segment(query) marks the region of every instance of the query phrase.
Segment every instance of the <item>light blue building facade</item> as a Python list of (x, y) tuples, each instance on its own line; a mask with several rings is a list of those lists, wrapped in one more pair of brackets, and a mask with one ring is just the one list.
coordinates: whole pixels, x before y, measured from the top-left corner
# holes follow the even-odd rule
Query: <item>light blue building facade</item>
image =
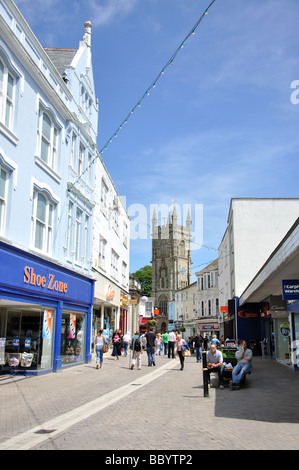
[(95, 165), (98, 116), (98, 104), (95, 94), (91, 53), (91, 23), (86, 21), (84, 35), (77, 49), (46, 49), (41, 46), (12, 0), (0, 0), (0, 249), (0, 370), (5, 371), (13, 368), (39, 373), (90, 360), (90, 338), (94, 283), (92, 279), (92, 229), (93, 225)]

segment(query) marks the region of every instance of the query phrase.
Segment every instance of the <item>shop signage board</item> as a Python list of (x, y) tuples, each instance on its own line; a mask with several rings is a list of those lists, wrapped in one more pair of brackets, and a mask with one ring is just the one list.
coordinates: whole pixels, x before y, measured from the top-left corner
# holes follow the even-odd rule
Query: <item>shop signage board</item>
[(298, 279), (296, 280), (282, 280), (282, 296), (283, 300), (299, 300), (299, 281)]
[(53, 263), (50, 263), (31, 254), (9, 246), (0, 243), (0, 287), (5, 284), (5, 289), (9, 288), (22, 293), (25, 291), (31, 294), (52, 297), (65, 301), (70, 300), (88, 304), (93, 302), (92, 296), (91, 281), (86, 277), (63, 268)]

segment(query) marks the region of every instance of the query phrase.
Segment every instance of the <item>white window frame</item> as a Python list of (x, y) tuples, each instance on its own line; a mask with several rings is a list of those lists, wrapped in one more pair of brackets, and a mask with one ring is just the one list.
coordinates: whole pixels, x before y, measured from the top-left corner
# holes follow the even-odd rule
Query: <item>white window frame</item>
[(70, 199), (69, 201), (68, 210), (67, 229), (67, 258), (71, 259), (72, 251), (73, 230), (73, 214), (74, 204)]
[[(38, 155), (41, 161), (55, 172), (57, 171), (58, 157), (58, 142), (60, 130), (58, 126), (55, 123), (50, 114), (40, 107), (39, 112), (38, 137)], [(44, 134), (43, 128), (44, 118), (49, 120), (50, 130), (50, 135), (48, 136)], [(43, 144), (42, 146), (43, 141), (46, 149), (47, 147), (47, 153), (46, 157), (42, 154)]]
[(7, 170), (1, 166), (0, 167), (0, 179), (2, 178), (1, 173), (2, 175), (2, 171), (5, 175), (4, 186), (3, 196), (0, 192), (0, 235), (4, 235), (5, 225), (6, 216), (7, 210), (7, 202), (8, 186), (9, 174), (8, 170)]
[[(44, 191), (39, 190), (35, 188), (33, 193), (32, 216), (32, 237), (31, 237), (33, 249), (48, 255), (52, 255), (52, 249), (54, 226), (56, 204), (49, 197)], [(45, 215), (44, 220), (38, 217), (38, 203), (39, 195), (45, 199)], [(41, 246), (37, 246), (37, 227), (38, 223), (42, 230), (42, 241)]]
[[(15, 99), (16, 77), (6, 65), (4, 61), (0, 59), (0, 63), (3, 68), (3, 77), (1, 82), (0, 80), (0, 121), (5, 127), (11, 131), (13, 130), (13, 123), (15, 103)], [(8, 82), (9, 84), (9, 76), (12, 80), (12, 92), (10, 97), (9, 91)]]
[(112, 247), (111, 252), (111, 275), (114, 279), (118, 281), (119, 270), (118, 269), (119, 256)]
[(104, 270), (106, 270), (106, 252), (107, 240), (105, 240), (100, 234), (99, 239), (99, 246), (98, 261), (99, 267)]
[(75, 230), (75, 238), (74, 242), (75, 256), (75, 262), (79, 262), (80, 261), (81, 249), (82, 223), (83, 212), (77, 205), (76, 209)]

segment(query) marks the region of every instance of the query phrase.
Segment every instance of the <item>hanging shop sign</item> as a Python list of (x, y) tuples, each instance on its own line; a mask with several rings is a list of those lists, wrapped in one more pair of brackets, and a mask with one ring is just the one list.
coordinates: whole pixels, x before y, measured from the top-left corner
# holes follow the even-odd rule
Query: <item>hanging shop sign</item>
[(288, 323), (282, 323), (280, 326), (280, 332), (282, 336), (286, 337), (290, 336), (290, 324)]
[(120, 306), (128, 306), (129, 304), (129, 302), (128, 295), (127, 295), (122, 292), (120, 294)]
[(107, 286), (106, 295), (106, 300), (111, 300), (113, 299), (115, 295), (115, 291), (110, 284)]
[(299, 300), (299, 280), (282, 280), (282, 296), (283, 300)]

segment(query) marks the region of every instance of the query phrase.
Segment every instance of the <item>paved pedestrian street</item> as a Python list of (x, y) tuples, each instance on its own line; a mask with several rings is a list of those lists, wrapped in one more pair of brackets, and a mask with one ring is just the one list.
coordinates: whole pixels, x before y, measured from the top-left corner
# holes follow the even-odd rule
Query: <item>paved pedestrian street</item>
[(299, 374), (290, 369), (271, 360), (254, 357), (252, 374), (248, 377), (246, 386), (238, 391), (232, 391), (228, 386), (223, 390), (211, 387), (208, 397), (204, 397), (203, 388), (202, 365), (193, 357), (185, 359), (185, 369), (181, 371), (178, 359), (169, 359), (165, 356), (157, 357), (156, 367), (147, 367), (147, 357), (144, 353), (142, 370), (129, 370), (129, 358), (122, 357), (117, 362), (109, 355), (105, 356), (103, 368), (96, 371), (94, 362), (69, 368), (59, 372), (35, 377), (0, 377), (1, 412), (0, 450), (101, 450), (111, 457), (111, 450), (118, 451), (113, 458), (122, 456), (122, 451), (152, 450), (168, 456), (173, 450), (178, 455), (186, 455), (189, 450), (299, 450)]

